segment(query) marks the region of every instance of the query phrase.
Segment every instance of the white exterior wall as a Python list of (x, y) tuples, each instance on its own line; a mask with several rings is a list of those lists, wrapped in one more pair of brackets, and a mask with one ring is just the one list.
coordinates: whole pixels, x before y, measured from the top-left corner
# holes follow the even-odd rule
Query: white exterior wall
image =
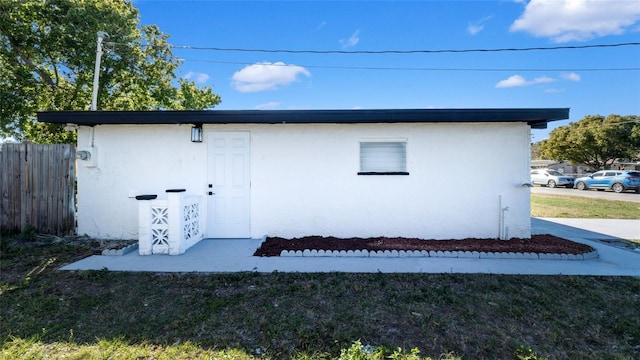
[[(204, 166), (206, 154), (203, 144), (192, 143), (190, 139), (191, 125), (135, 126), (95, 126), (94, 145), (97, 150), (97, 167), (87, 167), (84, 161), (78, 160), (77, 166), (78, 178), (78, 234), (83, 234), (102, 239), (138, 239), (138, 202), (134, 196), (144, 194), (158, 194), (159, 198), (166, 198), (165, 189), (184, 188), (193, 193), (204, 188), (206, 170)], [(78, 151), (90, 147), (92, 129), (81, 125), (78, 132)]]
[[(315, 235), (346, 237), (396, 236), (429, 239), (497, 238), (503, 230), (507, 237), (530, 238), (530, 191), (519, 184), (529, 181), (529, 126), (523, 123), (455, 123), (428, 123), (424, 124), (357, 124), (204, 125), (204, 131), (247, 131), (251, 133), (251, 237), (278, 236), (287, 238)], [(163, 194), (166, 188), (186, 188), (188, 194), (204, 195), (207, 182), (207, 145), (190, 142), (190, 125), (165, 125), (129, 126), (96, 126), (94, 143), (98, 150), (97, 168), (87, 167), (79, 161), (78, 170), (79, 233), (100, 238), (137, 238), (137, 201), (127, 196), (139, 194)], [(359, 140), (407, 139), (407, 175), (384, 175), (359, 176)], [(79, 133), (79, 150), (89, 143), (91, 129), (81, 126)], [(501, 228), (500, 200), (504, 211), (504, 227)]]

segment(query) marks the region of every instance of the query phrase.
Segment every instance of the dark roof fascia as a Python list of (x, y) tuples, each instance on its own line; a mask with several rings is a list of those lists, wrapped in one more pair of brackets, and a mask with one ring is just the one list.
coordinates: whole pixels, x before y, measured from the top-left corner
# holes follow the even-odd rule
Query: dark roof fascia
[(389, 109), (361, 110), (214, 110), (192, 111), (72, 111), (38, 112), (38, 121), (46, 123), (69, 123), (86, 126), (136, 124), (140, 125), (163, 124), (300, 124), (321, 123), (344, 124), (373, 123), (431, 123), (444, 122), (448, 123), (467, 122), (526, 122), (534, 128), (546, 128), (547, 122), (568, 119), (569, 115), (569, 108), (497, 108), (495, 109)]

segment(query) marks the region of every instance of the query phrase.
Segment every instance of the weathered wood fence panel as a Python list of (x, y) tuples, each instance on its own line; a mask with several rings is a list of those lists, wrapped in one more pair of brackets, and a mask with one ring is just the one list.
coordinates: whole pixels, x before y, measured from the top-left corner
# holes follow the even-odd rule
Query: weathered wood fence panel
[(18, 144), (3, 144), (0, 153), (0, 229), (10, 231), (20, 231), (31, 225), (41, 233), (60, 235), (58, 236), (75, 234), (75, 146), (68, 144), (53, 144), (49, 145), (25, 143)]

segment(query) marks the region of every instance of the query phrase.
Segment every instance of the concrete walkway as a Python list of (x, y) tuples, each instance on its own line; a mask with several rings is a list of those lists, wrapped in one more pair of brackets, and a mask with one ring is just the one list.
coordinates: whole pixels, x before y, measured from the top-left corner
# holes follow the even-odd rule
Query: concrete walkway
[(136, 251), (120, 256), (92, 256), (61, 268), (63, 270), (93, 270), (128, 271), (225, 273), (251, 271), (268, 273), (276, 271), (283, 272), (317, 272), (406, 273), (485, 273), (498, 274), (575, 275), (640, 276), (640, 252), (609, 245), (601, 240), (640, 239), (640, 220), (560, 219), (532, 218), (532, 234), (550, 234), (590, 245), (598, 251), (598, 257), (590, 260), (493, 259), (416, 257), (390, 258), (370, 257), (252, 257), (253, 252), (260, 246), (261, 239), (210, 239), (201, 241), (181, 256), (158, 255), (140, 256)]

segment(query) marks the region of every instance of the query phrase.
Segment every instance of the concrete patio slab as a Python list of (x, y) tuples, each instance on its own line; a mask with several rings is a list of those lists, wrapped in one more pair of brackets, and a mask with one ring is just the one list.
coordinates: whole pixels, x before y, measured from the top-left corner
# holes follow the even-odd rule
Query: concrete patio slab
[(253, 254), (263, 239), (205, 239), (180, 256), (160, 255), (140, 256), (136, 251), (120, 256), (95, 255), (65, 266), (61, 270), (106, 270), (113, 271), (222, 273), (243, 272), (321, 272), (396, 273), (479, 273), (504, 274), (559, 275), (640, 276), (640, 252), (612, 246), (593, 239), (640, 239), (640, 220), (558, 219), (532, 218), (532, 234), (551, 234), (595, 247), (598, 253), (598, 258), (583, 260), (550, 260), (521, 258), (517, 259), (410, 257), (254, 257)]

